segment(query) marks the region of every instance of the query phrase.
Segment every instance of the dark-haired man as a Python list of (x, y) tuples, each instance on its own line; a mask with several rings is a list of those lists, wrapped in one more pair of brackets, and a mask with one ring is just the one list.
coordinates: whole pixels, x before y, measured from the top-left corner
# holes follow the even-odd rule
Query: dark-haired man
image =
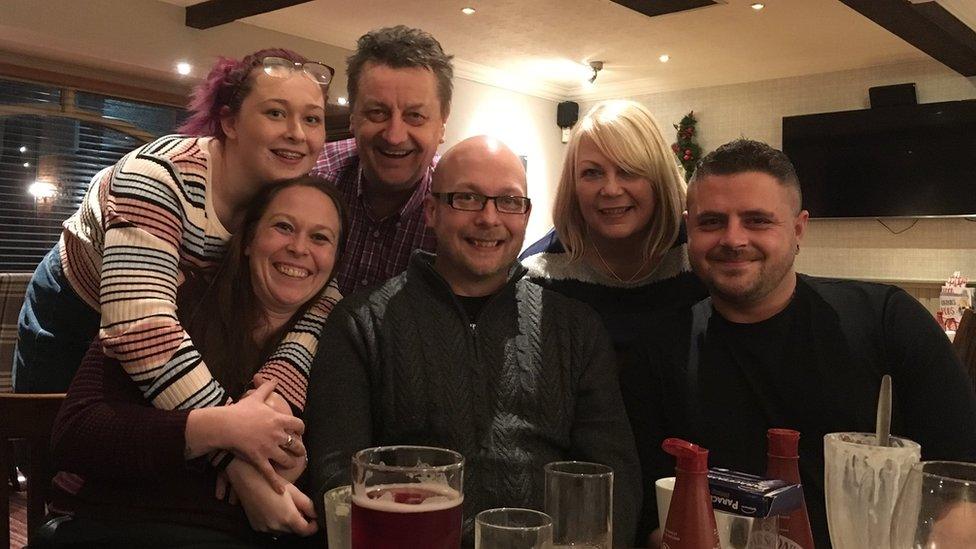
[(892, 374), (894, 391), (892, 432), (921, 443), (923, 459), (976, 460), (976, 397), (948, 341), (931, 316), (909, 294), (892, 286), (811, 277), (795, 273), (794, 262), (807, 226), (808, 213), (802, 209), (799, 182), (789, 159), (782, 152), (757, 141), (737, 140), (721, 147), (703, 158), (689, 184), (686, 215), (691, 266), (709, 290), (710, 297), (656, 325), (665, 328), (649, 335), (644, 351), (646, 367), (624, 372), (623, 389), (641, 456), (646, 496), (639, 531), (645, 535), (657, 525), (654, 480), (672, 474), (674, 462), (660, 450), (664, 437), (679, 436), (710, 449), (709, 464), (762, 475), (766, 467), (766, 429), (782, 426), (800, 431), (800, 470), (817, 547), (829, 547), (824, 504), (823, 435), (833, 431), (874, 431), (878, 390), (883, 374)]
[(603, 463), (614, 469), (614, 546), (630, 546), (641, 496), (637, 458), (621, 398), (609, 339), (596, 313), (581, 303), (545, 289), (523, 278), (527, 270), (515, 259), (522, 245), (530, 208), (522, 162), (511, 150), (492, 138), (476, 137), (461, 141), (444, 155), (434, 176), (434, 192), (425, 202), (426, 219), (438, 238), (438, 255), (415, 251), (405, 272), (375, 289), (344, 298), (329, 317), (311, 375), (307, 401), (305, 440), (309, 453), (309, 477), (312, 499), (320, 505), (325, 489), (348, 482), (349, 461), (354, 451), (373, 446), (400, 444), (446, 447), (465, 455), (464, 506), (466, 547), (473, 541), (473, 519), (479, 511), (496, 507), (543, 508), (545, 463), (574, 459)]
[(437, 239), (424, 222), (422, 205), (429, 192), (435, 152), (442, 141), (451, 104), (453, 69), (451, 59), (431, 35), (419, 29), (397, 26), (371, 31), (360, 38), (355, 52), (347, 61), (350, 128), (355, 138), (326, 145), (313, 173), (336, 183), (343, 195), (349, 218), (348, 237), (336, 277), (343, 294), (381, 282), (403, 271), (413, 249), (434, 250)]

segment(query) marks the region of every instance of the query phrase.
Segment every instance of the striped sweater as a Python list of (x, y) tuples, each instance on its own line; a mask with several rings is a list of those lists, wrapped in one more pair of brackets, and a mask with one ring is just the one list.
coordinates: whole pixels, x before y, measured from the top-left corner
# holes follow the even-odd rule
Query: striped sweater
[[(79, 210), (65, 222), (60, 242), (62, 268), (71, 286), (87, 304), (102, 314), (99, 336), (107, 355), (118, 360), (149, 402), (161, 409), (190, 409), (226, 404), (231, 399), (213, 377), (176, 316), (176, 289), (183, 281), (182, 270), (189, 267), (205, 269), (221, 261), (230, 235), (217, 218), (209, 185), (211, 175), (210, 138), (174, 136), (166, 136), (132, 151), (117, 163), (96, 175)], [(296, 409), (303, 410), (309, 370), (324, 320), (340, 296), (334, 285), (330, 285), (311, 309), (285, 337), (258, 374), (278, 382), (278, 390)]]

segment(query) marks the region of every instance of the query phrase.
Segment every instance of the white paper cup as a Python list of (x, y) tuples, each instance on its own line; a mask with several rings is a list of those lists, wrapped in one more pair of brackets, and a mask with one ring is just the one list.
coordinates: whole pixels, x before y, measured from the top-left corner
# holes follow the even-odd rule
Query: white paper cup
[(657, 506), (657, 510), (659, 521), (659, 527), (663, 530), (667, 519), (670, 503), (673, 493), (675, 482), (675, 477), (666, 477), (657, 480), (655, 483), (655, 489)]
[[(721, 547), (725, 548), (742, 547), (756, 548), (775, 547), (775, 543), (763, 540), (764, 532), (777, 532), (777, 522), (774, 516), (765, 521), (718, 511), (714, 511)], [(673, 493), (675, 482), (675, 477), (667, 477), (656, 480), (655, 489), (659, 522), (659, 529), (664, 529)]]

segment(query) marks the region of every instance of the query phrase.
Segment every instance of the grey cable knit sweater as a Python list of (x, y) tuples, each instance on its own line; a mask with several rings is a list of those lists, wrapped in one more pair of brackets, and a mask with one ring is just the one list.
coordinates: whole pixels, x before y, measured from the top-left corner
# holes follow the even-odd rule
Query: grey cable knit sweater
[(325, 490), (347, 482), (351, 454), (365, 447), (396, 444), (434, 445), (453, 449), (465, 455), (465, 546), (473, 542), (473, 517), (481, 510), (497, 507), (543, 508), (545, 464), (555, 460), (599, 461), (614, 468), (614, 546), (631, 546), (641, 499), (640, 471), (632, 435), (622, 403), (609, 341), (598, 317), (589, 307), (521, 279), (526, 270), (518, 263), (512, 269), (508, 284), (487, 303), (473, 326), (446, 282), (432, 269), (433, 255), (416, 251), (406, 272), (370, 292), (353, 295), (339, 303), (327, 322), (312, 370), (307, 399), (305, 440), (309, 453), (309, 491), (319, 507)]

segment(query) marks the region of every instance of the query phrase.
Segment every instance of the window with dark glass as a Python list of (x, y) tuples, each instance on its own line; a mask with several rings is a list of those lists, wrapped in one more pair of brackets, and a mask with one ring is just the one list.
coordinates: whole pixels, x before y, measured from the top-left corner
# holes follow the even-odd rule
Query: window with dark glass
[(0, 79), (0, 229), (0, 272), (30, 272), (59, 238), (63, 221), (76, 211), (94, 175), (102, 169), (115, 163), (126, 153), (156, 137), (173, 132), (186, 114), (182, 108), (140, 102), (51, 85)]

